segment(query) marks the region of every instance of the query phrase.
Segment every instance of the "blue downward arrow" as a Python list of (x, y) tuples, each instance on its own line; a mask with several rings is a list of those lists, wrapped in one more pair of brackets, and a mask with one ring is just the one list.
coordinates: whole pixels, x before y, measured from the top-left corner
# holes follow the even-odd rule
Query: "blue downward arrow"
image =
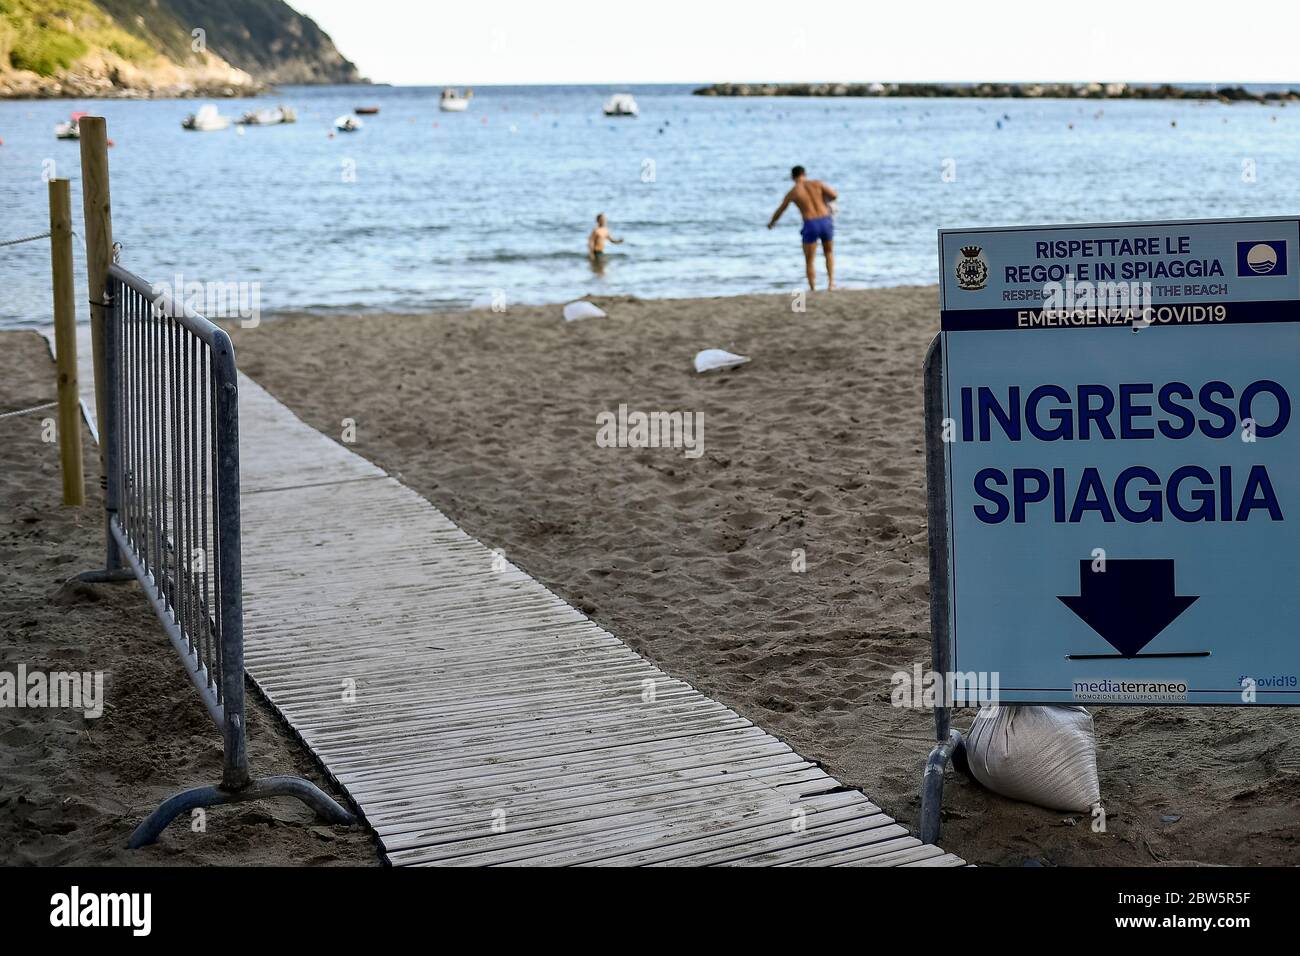
[(1080, 560), (1080, 595), (1057, 597), (1124, 657), (1132, 658), (1200, 597), (1175, 595), (1174, 559), (1116, 559), (1104, 561), (1105, 571), (1093, 571), (1089, 560)]

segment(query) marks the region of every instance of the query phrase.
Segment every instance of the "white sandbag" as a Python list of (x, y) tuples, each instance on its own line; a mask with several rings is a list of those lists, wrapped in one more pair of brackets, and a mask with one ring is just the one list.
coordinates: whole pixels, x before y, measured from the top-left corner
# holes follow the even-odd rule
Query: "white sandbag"
[(713, 348), (700, 351), (694, 358), (694, 366), (697, 373), (703, 373), (708, 371), (730, 369), (749, 362), (750, 358), (718, 349)]
[(564, 306), (563, 314), (565, 321), (572, 321), (580, 319), (605, 317), (606, 313), (592, 303), (582, 300), (569, 303)]
[(1100, 801), (1092, 716), (1084, 707), (1072, 706), (1002, 705), (981, 709), (966, 737), (966, 755), (971, 772), (982, 785), (1004, 796), (1060, 811), (1087, 812)]

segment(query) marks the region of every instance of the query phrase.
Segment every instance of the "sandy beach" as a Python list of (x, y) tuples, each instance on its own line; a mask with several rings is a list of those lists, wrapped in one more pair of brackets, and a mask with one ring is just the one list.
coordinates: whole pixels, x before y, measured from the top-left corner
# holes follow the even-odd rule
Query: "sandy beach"
[[(69, 579), (103, 563), (102, 501), (98, 488), (96, 447), (83, 427), (88, 499), (83, 509), (62, 507), (58, 445), (41, 441), (42, 420), (51, 410), (0, 419), (0, 635), (0, 671), (103, 671), (103, 717), (89, 720), (78, 710), (0, 708), (0, 865), (374, 865), (379, 862), (371, 837), (365, 829), (325, 827), (296, 800), (265, 801), (207, 811), (207, 832), (193, 832), (184, 820), (172, 824), (156, 845), (132, 852), (124, 846), (132, 829), (165, 798), (185, 788), (215, 784), (221, 775), (221, 740), (138, 585), (86, 585)], [(44, 341), (32, 332), (0, 333), (0, 413), (51, 402), (55, 395), (55, 370)], [(304, 749), (252, 691), (247, 700), (249, 759), (255, 774), (295, 773), (330, 789)]]
[[(812, 294), (805, 313), (793, 312), (789, 295), (681, 300), (595, 299), (609, 318), (564, 323), (558, 306), (415, 316), (287, 316), (234, 332), (241, 368), (324, 433), (341, 441), (345, 418), (355, 421), (353, 450), (387, 469), (475, 535), (661, 666), (773, 732), (904, 822), (916, 823), (920, 772), (934, 733), (930, 713), (889, 706), (890, 674), (930, 660), (920, 372), (925, 348), (938, 327), (935, 287)], [(974, 863), (996, 865), (1300, 864), (1295, 804), (1300, 792), (1300, 714), (1284, 709), (1096, 708), (1105, 834), (1091, 832), (1089, 820), (998, 798), (954, 772), (946, 796), (945, 847)], [(84, 551), (35, 552), (24, 517), (36, 507), (46, 535), (59, 539), (52, 450), (41, 473), (5, 479), (6, 492), (48, 495), (18, 509), (5, 535), (10, 564), (53, 595), (161, 641), (142, 600), (69, 590), (58, 584), (93, 554), (98, 540), (90, 508), (75, 529)], [(597, 415), (622, 405), (632, 410), (702, 412), (704, 453), (691, 459), (681, 449), (596, 447)], [(316, 855), (361, 862), (363, 841), (325, 840), (293, 807), (277, 808), (272, 833), (315, 842)], [(711, 346), (749, 355), (753, 362), (730, 372), (697, 376), (690, 365), (695, 352)], [(158, 771), (134, 791), (137, 810), (199, 768), (182, 764)], [(53, 619), (48, 602), (27, 600), (22, 609), (5, 608), (8, 621)], [(79, 748), (59, 758), (68, 792), (83, 782)], [(153, 744), (152, 759), (190, 760), (191, 749)], [(196, 735), (204, 730), (197, 699), (178, 693), (173, 707), (190, 707)], [(25, 396), (8, 385), (7, 407), (48, 394), (33, 384)], [(127, 635), (83, 620), (75, 626), (117, 642)], [(254, 756), (264, 769), (291, 749)], [(117, 748), (108, 727), (101, 723), (94, 736)], [(798, 550), (806, 553), (806, 573), (791, 570)]]

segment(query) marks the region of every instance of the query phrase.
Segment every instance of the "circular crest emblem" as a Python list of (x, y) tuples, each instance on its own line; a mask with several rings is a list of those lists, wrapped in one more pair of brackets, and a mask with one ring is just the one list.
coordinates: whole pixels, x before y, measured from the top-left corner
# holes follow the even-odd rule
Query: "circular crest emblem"
[(981, 247), (975, 246), (961, 247), (961, 256), (956, 263), (955, 272), (959, 288), (968, 291), (976, 291), (985, 288), (988, 276), (988, 264), (982, 253)]

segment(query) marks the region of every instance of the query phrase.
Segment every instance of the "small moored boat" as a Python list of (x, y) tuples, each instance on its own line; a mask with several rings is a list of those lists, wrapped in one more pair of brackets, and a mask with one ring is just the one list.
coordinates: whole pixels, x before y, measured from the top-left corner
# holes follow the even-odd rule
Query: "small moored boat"
[(204, 104), (197, 112), (186, 117), (181, 124), (184, 129), (195, 131), (218, 131), (226, 129), (230, 124), (230, 118), (219, 114), (217, 106), (210, 104)]
[(244, 113), (237, 122), (241, 125), (261, 126), (287, 124), (296, 122), (296, 113), (292, 108), (280, 106)]
[(354, 108), (354, 112), (358, 115), (377, 115), (380, 111), (380, 107), (376, 105), (370, 105), (368, 106), (359, 106)]
[(352, 116), (343, 115), (336, 118), (334, 123), (335, 129), (341, 132), (352, 132), (359, 131), (363, 126), (362, 121)]
[(467, 110), (473, 95), (472, 90), (467, 89), (463, 95), (457, 90), (453, 88), (445, 88), (441, 94), (439, 102), (439, 110), (450, 112), (463, 112)]
[(75, 140), (79, 139), (79, 119), (88, 114), (83, 111), (72, 112), (70, 119), (56, 125), (54, 129), (55, 135), (57, 139)]
[(631, 94), (621, 94), (613, 94), (604, 104), (603, 111), (606, 116), (638, 117), (639, 113), (639, 107)]

